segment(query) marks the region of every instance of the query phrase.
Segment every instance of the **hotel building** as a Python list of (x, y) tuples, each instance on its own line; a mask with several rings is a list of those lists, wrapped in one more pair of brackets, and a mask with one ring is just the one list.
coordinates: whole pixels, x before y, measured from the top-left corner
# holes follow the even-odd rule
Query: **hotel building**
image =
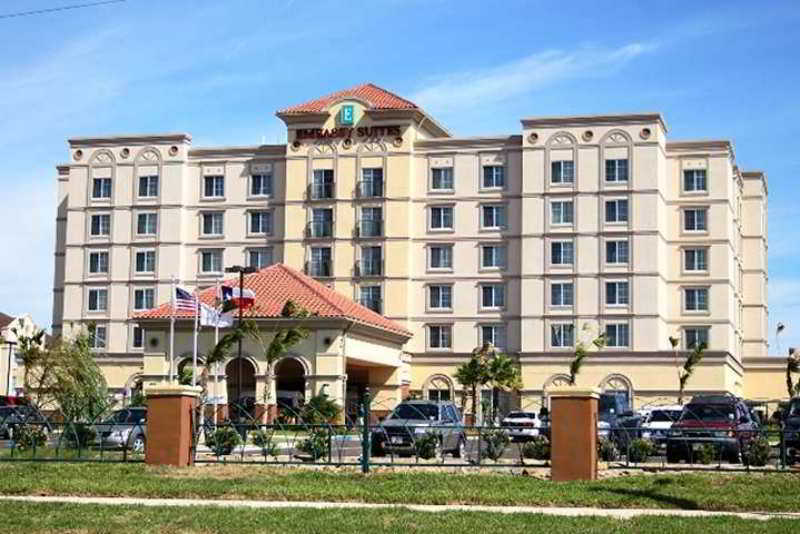
[[(98, 325), (94, 342), (111, 387), (121, 392), (137, 379), (154, 380), (163, 370), (143, 371), (149, 334), (135, 315), (169, 301), (171, 278), (188, 288), (212, 287), (227, 266), (286, 264), (379, 313), (411, 333), (397, 348), (403, 369), (394, 385), (433, 398), (457, 398), (462, 388), (451, 377), (475, 347), (487, 340), (519, 361), (523, 375), (522, 406), (539, 405), (550, 387), (564, 382), (575, 344), (605, 333), (607, 345), (589, 357), (577, 382), (618, 392), (637, 406), (674, 399), (678, 385), (676, 362), (693, 343), (707, 342), (706, 356), (688, 385), (688, 393), (725, 391), (748, 396), (771, 396), (744, 379), (748, 361), (762, 362), (767, 354), (767, 190), (765, 174), (739, 169), (730, 140), (670, 140), (664, 118), (659, 113), (523, 118), (517, 131), (502, 136), (456, 137), (412, 102), (368, 83), (276, 112), (287, 126), (287, 144), (225, 147), (193, 147), (188, 133), (70, 138), (68, 164), (57, 166), (59, 184), (53, 330), (57, 334), (89, 321)], [(307, 384), (323, 381), (310, 353), (302, 371)], [(346, 361), (338, 367), (342, 383), (360, 372)], [(368, 371), (361, 383), (379, 388), (383, 385)], [(668, 338), (680, 338), (677, 356)]]

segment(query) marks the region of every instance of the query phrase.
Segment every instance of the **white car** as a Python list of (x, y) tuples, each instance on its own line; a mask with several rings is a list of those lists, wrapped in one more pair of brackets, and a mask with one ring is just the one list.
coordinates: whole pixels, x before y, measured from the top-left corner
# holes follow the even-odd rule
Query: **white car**
[(672, 405), (670, 406), (662, 406), (652, 409), (642, 424), (642, 438), (651, 440), (657, 445), (661, 446), (666, 444), (666, 440), (673, 423), (679, 419), (684, 408), (679, 405)]
[(509, 437), (515, 440), (526, 440), (540, 435), (541, 421), (535, 412), (512, 411), (502, 420), (501, 425), (508, 433)]

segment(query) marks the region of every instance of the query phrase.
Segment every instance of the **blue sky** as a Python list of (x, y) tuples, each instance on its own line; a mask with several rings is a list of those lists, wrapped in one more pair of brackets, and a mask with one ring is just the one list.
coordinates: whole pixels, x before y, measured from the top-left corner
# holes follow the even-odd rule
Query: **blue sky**
[[(55, 205), (55, 165), (67, 159), (66, 137), (83, 135), (183, 131), (192, 133), (194, 146), (283, 142), (286, 130), (273, 114), (276, 109), (369, 80), (416, 101), (458, 136), (518, 132), (520, 117), (561, 114), (660, 111), (666, 116), (672, 138), (727, 138), (733, 141), (741, 168), (766, 170), (769, 178), (771, 336), (774, 351), (775, 322), (788, 325), (780, 341), (782, 354), (789, 345), (800, 345), (800, 268), (794, 255), (800, 235), (794, 223), (794, 179), (800, 173), (796, 145), (800, 131), (798, 37), (800, 5), (795, 2), (569, 2), (369, 1), (365, 2), (130, 0), (123, 3), (17, 18), (0, 18), (0, 178), (5, 196), (0, 212), (5, 260), (0, 262), (0, 310), (14, 314), (30, 311), (41, 325), (50, 325)], [(2, 0), (0, 14), (81, 3), (89, 0)]]

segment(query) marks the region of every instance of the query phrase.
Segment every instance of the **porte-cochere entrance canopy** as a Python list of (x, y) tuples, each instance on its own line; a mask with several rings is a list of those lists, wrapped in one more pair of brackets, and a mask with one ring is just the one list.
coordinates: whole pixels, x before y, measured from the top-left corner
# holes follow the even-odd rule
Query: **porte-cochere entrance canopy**
[[(276, 264), (244, 277), (244, 287), (255, 292), (255, 304), (244, 312), (244, 318), (253, 320), (258, 325), (263, 344), (251, 339), (244, 340), (242, 359), (237, 359), (235, 349), (229, 359), (210, 371), (209, 398), (218, 404), (239, 403), (257, 406), (255, 411), (264, 410), (270, 413), (278, 406), (295, 407), (322, 390), (344, 408), (368, 386), (371, 390), (377, 411), (389, 410), (407, 394), (410, 378), (408, 358), (401, 348), (412, 334), (400, 325), (349, 299), (340, 293), (283, 264)], [(170, 368), (169, 339), (170, 321), (173, 311), (169, 302), (156, 308), (136, 315), (132, 318), (145, 329), (145, 347), (143, 379), (145, 389), (168, 381)], [(303, 326), (310, 334), (269, 369), (263, 353), (275, 330), (291, 325)], [(175, 310), (175, 364), (192, 354), (194, 317), (191, 311)], [(198, 334), (198, 358), (201, 362), (214, 345), (215, 333), (213, 327), (203, 327)], [(287, 318), (281, 313), (289, 300), (311, 313), (308, 318)], [(212, 307), (217, 303), (216, 288), (211, 287), (195, 293), (200, 301)], [(222, 282), (223, 286), (238, 287), (238, 278)]]

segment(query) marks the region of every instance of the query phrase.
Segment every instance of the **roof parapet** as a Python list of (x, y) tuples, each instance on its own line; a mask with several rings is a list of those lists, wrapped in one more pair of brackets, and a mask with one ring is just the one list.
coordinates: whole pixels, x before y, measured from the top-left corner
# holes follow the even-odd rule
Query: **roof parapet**
[(187, 133), (179, 132), (177, 133), (147, 134), (120, 134), (105, 136), (77, 137), (69, 138), (68, 141), (70, 148), (78, 148), (98, 146), (112, 146), (124, 144), (139, 145), (177, 143), (185, 143), (190, 144), (192, 139), (191, 135)]
[(524, 128), (538, 128), (595, 125), (607, 125), (612, 126), (616, 125), (658, 122), (666, 133), (668, 130), (666, 123), (661, 113), (653, 112), (647, 112), (643, 113), (617, 114), (584, 115), (539, 117), (532, 117), (520, 119)]

